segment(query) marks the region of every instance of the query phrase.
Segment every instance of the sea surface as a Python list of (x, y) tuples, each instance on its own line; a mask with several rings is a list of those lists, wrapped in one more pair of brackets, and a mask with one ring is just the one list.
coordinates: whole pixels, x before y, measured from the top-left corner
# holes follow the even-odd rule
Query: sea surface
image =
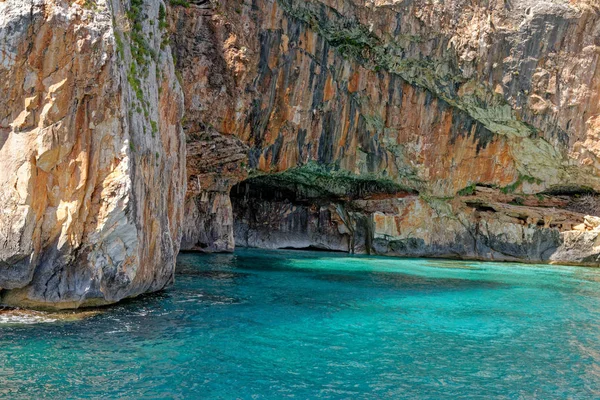
[(569, 267), (352, 256), (324, 252), (240, 250), (230, 255), (181, 254), (179, 258), (175, 285), (165, 291), (88, 313), (65, 315), (6, 310), (0, 313), (0, 398), (23, 399), (109, 398), (196, 399), (462, 399), (600, 399), (600, 269)]

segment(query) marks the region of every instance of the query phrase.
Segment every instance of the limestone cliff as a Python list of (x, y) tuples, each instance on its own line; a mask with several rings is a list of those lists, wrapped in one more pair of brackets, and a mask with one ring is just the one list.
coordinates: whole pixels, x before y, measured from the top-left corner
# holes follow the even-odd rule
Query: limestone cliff
[(174, 70), (166, 33), (166, 8), (160, 1), (123, 3), (119, 1), (0, 0), (0, 250), (0, 294), (2, 303), (25, 306), (66, 308), (110, 303), (145, 292), (159, 290), (172, 281), (175, 261), (179, 248), (185, 187), (185, 143), (181, 126), (183, 98)]
[[(239, 245), (263, 247), (312, 247), (396, 255), (451, 256), (472, 258), (598, 264), (597, 230), (583, 222), (586, 214), (598, 214), (596, 192), (600, 190), (598, 132), (600, 73), (600, 10), (594, 1), (538, 0), (512, 1), (340, 0), (296, 0), (202, 1), (172, 5), (169, 11), (174, 50), (185, 85), (187, 148), (200, 148), (198, 138), (206, 138), (205, 151), (188, 151), (188, 214), (196, 217), (187, 222), (184, 249), (230, 250), (234, 241)], [(233, 219), (227, 195), (232, 187)]]

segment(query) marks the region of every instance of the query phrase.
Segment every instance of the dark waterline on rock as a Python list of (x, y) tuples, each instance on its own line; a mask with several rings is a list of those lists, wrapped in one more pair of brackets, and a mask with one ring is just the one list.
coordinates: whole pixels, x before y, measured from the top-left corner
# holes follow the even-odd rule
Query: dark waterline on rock
[(175, 285), (168, 290), (113, 306), (75, 320), (42, 313), (0, 313), (0, 396), (11, 398), (266, 398), (474, 398), (598, 398), (600, 394), (600, 270), (589, 268), (528, 265), (428, 259), (401, 259), (303, 251), (238, 250), (235, 254), (181, 254)]

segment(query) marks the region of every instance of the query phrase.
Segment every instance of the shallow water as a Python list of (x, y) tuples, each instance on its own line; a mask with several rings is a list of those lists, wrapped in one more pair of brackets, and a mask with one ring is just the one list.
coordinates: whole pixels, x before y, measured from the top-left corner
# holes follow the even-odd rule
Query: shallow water
[(600, 398), (600, 270), (587, 268), (347, 256), (315, 252), (242, 250), (233, 255), (207, 255), (184, 254), (180, 256), (176, 284), (167, 291), (111, 307), (80, 320), (64, 320), (38, 314), (24, 320), (8, 315), (0, 316), (0, 398), (218, 398), (369, 398), (511, 398)]

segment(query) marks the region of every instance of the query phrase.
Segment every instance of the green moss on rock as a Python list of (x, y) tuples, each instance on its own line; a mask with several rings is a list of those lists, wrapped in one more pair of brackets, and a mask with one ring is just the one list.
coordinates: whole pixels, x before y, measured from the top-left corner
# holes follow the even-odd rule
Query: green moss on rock
[(399, 184), (388, 178), (371, 175), (357, 175), (347, 171), (337, 170), (314, 163), (310, 163), (305, 165), (277, 173), (265, 174), (258, 172), (254, 172), (247, 182), (268, 187), (273, 190), (292, 191), (302, 198), (324, 198), (357, 199), (364, 198), (374, 194), (418, 193), (413, 189)]

